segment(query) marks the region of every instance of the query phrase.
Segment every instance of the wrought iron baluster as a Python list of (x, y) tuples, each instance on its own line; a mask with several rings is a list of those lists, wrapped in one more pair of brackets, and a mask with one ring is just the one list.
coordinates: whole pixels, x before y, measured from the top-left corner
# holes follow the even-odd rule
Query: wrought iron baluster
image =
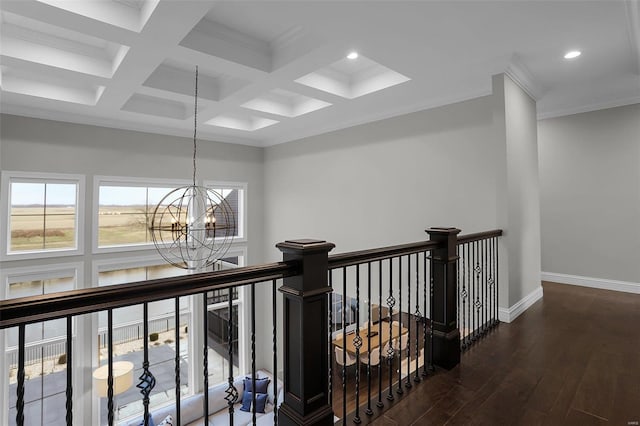
[[(252, 383), (252, 424), (256, 424), (257, 417), (256, 414), (256, 404), (257, 400), (256, 385), (256, 366), (255, 323), (255, 283), (251, 283), (250, 288), (250, 294), (251, 302), (250, 300), (251, 327), (250, 331), (251, 335), (250, 337), (251, 343), (251, 361)], [(230, 364), (230, 370), (234, 367)]]
[(342, 379), (343, 399), (342, 404), (343, 424), (346, 424), (347, 410), (347, 387), (346, 364), (347, 345), (346, 324), (346, 311), (347, 309), (346, 304), (347, 282), (347, 267), (342, 267), (343, 273), (342, 281), (343, 279), (342, 294), (342, 325), (343, 337), (342, 341), (343, 345), (343, 352)]
[(464, 246), (466, 253), (465, 265), (465, 269), (467, 276), (466, 282), (467, 284), (467, 295), (466, 299), (467, 303), (467, 328), (465, 337), (467, 348), (471, 345), (472, 318), (471, 304), (473, 279), (473, 272), (471, 272), (471, 256), (472, 256), (470, 243), (466, 243)]
[(72, 316), (66, 316), (66, 331), (67, 335), (66, 342), (66, 369), (67, 367), (66, 376), (66, 420), (67, 426), (72, 426), (73, 422), (73, 390), (72, 385), (73, 373), (72, 368), (73, 370), (72, 331)]
[(491, 258), (490, 262), (491, 266), (491, 281), (489, 284), (491, 287), (491, 293), (489, 296), (491, 299), (491, 329), (496, 325), (496, 318), (494, 314), (496, 307), (496, 255), (495, 238), (491, 238), (489, 245), (491, 252)]
[[(427, 327), (430, 326), (430, 319), (426, 316), (427, 310), (427, 280), (431, 277), (427, 273), (428, 252), (424, 252), (423, 265), (424, 272), (423, 283), (423, 304), (424, 308), (423, 323), (423, 343), (425, 358), (427, 355), (427, 351), (428, 342), (428, 332)], [(427, 360), (425, 359), (423, 363), (423, 368), (422, 375), (423, 377), (427, 376)], [(432, 317), (432, 312), (429, 307), (429, 317)]]
[[(410, 309), (411, 311), (411, 257), (410, 253), (407, 257), (407, 330), (408, 328), (407, 337), (406, 359), (407, 363), (407, 375), (406, 380), (405, 387), (410, 388), (412, 387), (411, 380), (410, 368), (411, 364), (410, 356), (411, 352), (411, 324), (412, 322)], [(402, 339), (402, 336), (399, 337)]]
[(18, 327), (18, 361), (17, 382), (16, 421), (17, 426), (24, 426), (24, 405), (25, 383), (25, 324), (20, 324)]
[[(382, 312), (383, 302), (382, 298), (383, 288), (383, 275), (382, 260), (378, 260), (379, 289), (378, 294), (379, 298), (378, 309), (379, 309), (378, 320), (378, 346), (380, 350), (380, 356), (383, 357), (384, 356), (382, 352), (383, 348), (382, 343)], [(381, 363), (378, 368), (378, 398), (376, 404), (377, 408), (381, 408), (385, 405), (382, 401), (382, 381), (383, 383)]]
[(393, 308), (395, 304), (395, 299), (393, 296), (393, 258), (389, 258), (389, 295), (387, 299), (387, 303), (390, 317), (389, 320), (389, 342), (387, 354), (387, 359), (389, 370), (389, 379), (387, 399), (390, 400), (394, 400), (394, 396), (392, 391), (393, 387), (393, 364), (394, 356), (392, 324), (393, 322)]
[[(149, 361), (149, 349), (148, 345), (149, 339), (148, 314), (148, 302), (143, 302), (143, 332), (144, 336), (143, 353), (143, 374), (139, 377), (140, 381), (137, 386), (143, 396), (144, 416), (144, 422), (145, 426), (150, 425), (150, 414), (149, 410), (150, 394), (156, 383), (155, 377), (152, 374), (149, 369), (150, 364)], [(112, 342), (110, 340), (110, 347)], [(205, 398), (207, 394), (205, 391)], [(111, 376), (111, 371), (109, 375)]]
[[(274, 374), (273, 381), (274, 379), (273, 388), (274, 393), (273, 398), (274, 403), (273, 412), (273, 416), (274, 426), (277, 426), (278, 422), (278, 408), (277, 375), (278, 370), (277, 353), (277, 309), (276, 286), (276, 281), (275, 278), (272, 282), (272, 330), (273, 370)], [(331, 362), (329, 362), (329, 381), (331, 381)], [(331, 403), (331, 396), (329, 393), (329, 400)], [(331, 329), (329, 334), (331, 337)]]
[(496, 236), (494, 238), (495, 252), (495, 262), (494, 266), (495, 274), (494, 273), (495, 279), (495, 291), (494, 295), (495, 299), (494, 307), (495, 311), (495, 317), (494, 315), (496, 326), (499, 322), (498, 309), (499, 294), (498, 296), (499, 290), (499, 243)]
[[(333, 369), (334, 361), (333, 346), (331, 342), (333, 338), (333, 308), (334, 292), (327, 293), (328, 301), (328, 317), (329, 322), (328, 326), (329, 332), (329, 337), (330, 341), (328, 347), (328, 360), (329, 358), (328, 367), (328, 399), (331, 404), (333, 404)], [(333, 288), (333, 271), (328, 269), (328, 275), (329, 287)], [(274, 322), (274, 328), (275, 326), (275, 320)]]
[(476, 267), (477, 259), (477, 242), (472, 242), (473, 252), (472, 258), (473, 262), (473, 294), (472, 298), (473, 302), (473, 320), (471, 332), (471, 339), (473, 343), (476, 339), (477, 317), (477, 311), (475, 302), (477, 297), (477, 271)]
[(356, 403), (355, 414), (353, 420), (353, 422), (357, 424), (362, 423), (359, 414), (360, 380), (360, 349), (362, 345), (362, 338), (360, 335), (360, 265), (356, 265), (356, 323), (356, 333), (353, 341), (356, 352), (356, 366), (355, 379)]
[(228, 373), (227, 386), (225, 398), (228, 406), (229, 420), (230, 425), (234, 425), (234, 415), (235, 411), (234, 406), (238, 399), (239, 395), (238, 391), (234, 384), (234, 374), (233, 370), (234, 362), (233, 339), (234, 335), (233, 334), (234, 329), (233, 322), (233, 288), (228, 288), (227, 315), (228, 319), (227, 328), (227, 341)]
[(482, 240), (478, 241), (478, 259), (477, 263), (479, 271), (478, 273), (479, 291), (479, 296), (476, 304), (478, 312), (479, 319), (478, 338), (482, 338), (484, 326), (483, 319), (483, 308), (482, 304), (484, 288), (484, 270), (482, 264), (484, 255), (483, 252), (483, 244)]
[[(207, 293), (206, 291), (202, 293), (203, 297), (203, 378), (204, 396), (203, 407), (204, 419), (208, 419), (209, 415), (208, 392), (209, 383), (208, 364), (208, 304)], [(233, 419), (233, 416), (230, 417)]]
[(433, 348), (434, 326), (433, 312), (434, 294), (434, 275), (433, 270), (434, 264), (432, 259), (430, 262), (430, 275), (429, 279), (430, 287), (430, 294), (429, 309), (431, 318), (430, 319), (430, 323), (429, 346), (430, 350), (429, 363), (429, 370), (434, 372), (433, 359)]
[[(371, 336), (372, 332), (371, 301), (371, 262), (367, 262), (367, 309), (368, 313), (367, 332), (367, 345), (369, 349), (367, 357), (368, 357), (367, 368), (367, 407), (365, 411), (366, 415), (372, 415), (373, 411), (371, 407)], [(378, 346), (378, 351), (382, 350)], [(378, 356), (379, 361), (380, 356)]]
[(466, 309), (466, 299), (467, 295), (466, 286), (466, 253), (465, 255), (466, 244), (463, 244), (460, 248), (462, 256), (459, 260), (462, 272), (462, 289), (460, 293), (460, 296), (462, 303), (461, 313), (462, 317), (462, 341), (461, 348), (464, 350), (467, 346), (467, 328), (465, 311)]
[(176, 296), (175, 301), (175, 364), (174, 368), (175, 380), (176, 419), (175, 420), (177, 425), (181, 425), (181, 407), (180, 388), (181, 384), (180, 375), (180, 298)]
[[(113, 383), (114, 385), (113, 370), (113, 312), (111, 308), (108, 311), (108, 366), (107, 389), (107, 396), (108, 422), (109, 426), (113, 426), (114, 422), (114, 403), (113, 399), (114, 395)], [(145, 418), (145, 426), (148, 425), (148, 420), (146, 415)], [(146, 349), (146, 337), (144, 344)]]
[(484, 267), (483, 265), (484, 278), (483, 293), (484, 297), (483, 312), (483, 325), (484, 329), (483, 334), (486, 334), (488, 330), (488, 320), (489, 320), (487, 315), (488, 311), (487, 298), (487, 294), (489, 289), (488, 285), (488, 281), (490, 276), (487, 265), (487, 238), (483, 242), (483, 261)]
[(416, 267), (415, 273), (416, 271), (416, 292), (415, 294), (416, 302), (415, 321), (416, 319), (415, 344), (416, 354), (415, 373), (414, 382), (420, 382), (421, 380), (419, 374), (419, 355), (420, 351), (419, 338), (419, 324), (422, 323), (422, 315), (420, 311), (419, 300), (420, 279), (419, 270), (420, 263), (419, 258), (419, 253), (416, 253), (416, 257), (415, 261)]
[[(398, 355), (397, 360), (397, 367), (398, 387), (396, 392), (403, 395), (401, 371), (402, 367), (401, 363), (402, 361), (401, 337), (402, 323), (402, 256), (398, 256), (398, 280), (399, 278), (398, 286), (399, 290), (398, 329), (398, 336), (396, 341)], [(394, 335), (390, 332), (390, 339)]]
[(479, 241), (473, 242), (476, 246), (476, 254), (474, 266), (474, 273), (476, 281), (476, 292), (474, 300), (474, 310), (476, 317), (476, 324), (474, 332), (474, 340), (478, 340), (481, 334), (481, 323), (482, 321), (480, 308), (480, 303), (482, 287), (482, 281), (481, 277), (482, 271), (480, 264), (481, 258), (481, 246)]
[(456, 254), (457, 258), (456, 263), (457, 269), (456, 267), (457, 272), (456, 283), (456, 303), (457, 315), (456, 322), (457, 326), (460, 331), (460, 346), (462, 349), (462, 332), (461, 328), (462, 328), (460, 320), (461, 320), (461, 315), (460, 311), (461, 305), (461, 300), (460, 277), (461, 264), (460, 251), (460, 246), (456, 244)]

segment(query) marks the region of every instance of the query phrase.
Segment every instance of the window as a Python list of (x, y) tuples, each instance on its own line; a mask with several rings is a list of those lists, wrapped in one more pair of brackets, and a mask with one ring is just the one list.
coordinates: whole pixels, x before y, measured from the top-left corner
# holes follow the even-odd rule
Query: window
[[(66, 399), (66, 335), (66, 318), (28, 324), (25, 329), (25, 394), (30, 396), (25, 401), (25, 416), (28, 415), (30, 425), (46, 425), (58, 423), (57, 412), (50, 408), (57, 405), (64, 406)], [(83, 265), (77, 264), (60, 265), (44, 268), (16, 268), (3, 272), (2, 282), (8, 299), (45, 294), (75, 289), (79, 280), (78, 275)], [(18, 333), (17, 326), (6, 330), (4, 346), (6, 365), (2, 366), (9, 374), (8, 392), (9, 397), (8, 418), (0, 419), (0, 423), (7, 420), (9, 425), (15, 425), (16, 411), (16, 397), (18, 354)]]
[(152, 237), (148, 229), (148, 223), (158, 204), (165, 196), (175, 189), (185, 184), (184, 182), (153, 180), (146, 180), (96, 177), (95, 192), (97, 200), (95, 209), (94, 234), (94, 249), (98, 251), (102, 249), (121, 250), (146, 248), (144, 246), (153, 247)]
[[(175, 335), (175, 299), (168, 299), (148, 303), (149, 354), (150, 370), (157, 380), (155, 388), (151, 395), (150, 408), (152, 409), (175, 399), (174, 369), (176, 348)], [(142, 367), (144, 338), (143, 307), (139, 304), (113, 310), (113, 346), (114, 362), (127, 360), (134, 363), (134, 376), (139, 377), (142, 373)], [(189, 272), (164, 263), (157, 256), (116, 262), (110, 259), (109, 264), (97, 265), (95, 272), (99, 287), (188, 274)], [(181, 366), (181, 392), (184, 396), (189, 393), (189, 346), (188, 341), (190, 334), (190, 297), (181, 297), (179, 314), (180, 356), (184, 362)], [(117, 397), (116, 415), (119, 420), (138, 416), (144, 411), (138, 387), (133, 386)], [(98, 355), (99, 365), (108, 364), (108, 322), (107, 311), (99, 311), (98, 316)], [(100, 424), (107, 424), (107, 411), (104, 405), (100, 408)], [(105, 399), (100, 399), (101, 404), (106, 404)]]
[[(346, 303), (343, 304), (343, 298), (342, 294), (336, 292), (332, 292), (330, 298), (330, 302), (332, 306), (332, 317), (333, 329), (337, 330), (348, 327), (356, 322), (356, 316), (357, 300), (348, 296), (345, 297)], [(345, 322), (343, 325), (343, 316), (344, 315)], [(343, 314), (343, 306), (345, 306), (345, 310)]]
[[(229, 295), (229, 290), (216, 290), (207, 293), (208, 328), (207, 333), (208, 339), (208, 368), (210, 385), (226, 381), (230, 374), (228, 358), (229, 342), (229, 311), (228, 307)], [(231, 334), (231, 343), (234, 356), (233, 377), (240, 375), (240, 360), (243, 359), (240, 351), (245, 349), (239, 343), (241, 339), (240, 333), (243, 328), (239, 321), (243, 321), (242, 309), (243, 289), (236, 287), (231, 290), (232, 305), (231, 316), (232, 329)], [(225, 258), (214, 264), (214, 270), (232, 269), (243, 265), (244, 256), (231, 253)]]
[(82, 252), (82, 238), (80, 234), (82, 229), (84, 180), (80, 176), (72, 175), (8, 172), (2, 172), (2, 208), (6, 213), (7, 221), (2, 223), (4, 234), (8, 236), (2, 247), (2, 258), (6, 260), (78, 254)]
[[(149, 349), (150, 369), (157, 381), (151, 396), (150, 406), (152, 410), (175, 400), (174, 368), (175, 358), (175, 298), (148, 303), (149, 333), (158, 335), (149, 338)], [(207, 295), (208, 325), (207, 326), (209, 386), (226, 381), (229, 373), (228, 352), (228, 290), (211, 291)], [(158, 256), (147, 256), (133, 259), (112, 259), (94, 262), (94, 280), (101, 286), (114, 285), (166, 277), (185, 275), (191, 272), (164, 263)], [(143, 327), (143, 312), (141, 304), (113, 310), (113, 338), (114, 361), (126, 360), (134, 362), (134, 377), (142, 375)], [(201, 321), (192, 321), (194, 297), (180, 297), (180, 357), (183, 362), (181, 366), (181, 394), (186, 395), (191, 392), (189, 378), (191, 374), (201, 375), (202, 369), (191, 362), (190, 347), (201, 348), (204, 334)], [(243, 317), (242, 304), (242, 289), (233, 289), (231, 294), (233, 306), (232, 315), (232, 342), (234, 353), (234, 374), (238, 375), (243, 348), (242, 341), (242, 326)], [(118, 396), (115, 409), (118, 419), (123, 420), (139, 416), (143, 411), (139, 390), (134, 386)], [(100, 366), (107, 363), (108, 318), (106, 310), (97, 313), (98, 321), (98, 357)], [(211, 267), (212, 271), (234, 268), (244, 264), (244, 250), (235, 250)], [(106, 410), (103, 405), (100, 409), (100, 424), (106, 424)]]
[(227, 229), (228, 234), (223, 236), (233, 236), (235, 241), (244, 241), (246, 237), (245, 231), (246, 227), (245, 219), (246, 191), (246, 184), (240, 183), (218, 182), (205, 182), (205, 187), (213, 190), (223, 197), (229, 205), (234, 215), (235, 223), (231, 226), (224, 226), (228, 224), (219, 224), (221, 229)]

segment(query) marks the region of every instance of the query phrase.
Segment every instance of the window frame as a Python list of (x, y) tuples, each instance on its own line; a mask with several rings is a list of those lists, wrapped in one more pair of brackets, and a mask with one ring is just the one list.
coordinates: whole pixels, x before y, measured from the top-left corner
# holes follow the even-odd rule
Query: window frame
[[(47, 173), (33, 172), (2, 171), (0, 177), (1, 184), (0, 197), (0, 207), (6, 214), (6, 218), (0, 222), (0, 234), (5, 236), (0, 247), (0, 261), (35, 259), (81, 255), (84, 254), (85, 186), (85, 176), (77, 174)], [(75, 230), (75, 248), (64, 248), (18, 251), (14, 252), (10, 251), (11, 236), (11, 186), (13, 182), (20, 183), (37, 183), (50, 184), (63, 183), (76, 185)]]
[[(0, 272), (0, 300), (6, 300), (9, 288), (12, 283), (26, 281), (43, 280), (67, 277), (75, 277), (74, 289), (80, 288), (84, 282), (84, 262), (72, 262), (70, 263), (65, 263), (24, 267), (3, 268)], [(0, 380), (3, 386), (8, 386), (8, 359), (6, 355), (7, 351), (13, 348), (7, 347), (6, 330), (0, 330)], [(4, 421), (8, 421), (9, 405), (9, 392), (2, 392), (0, 399), (0, 416), (0, 424)], [(77, 317), (72, 318), (72, 349), (73, 353), (77, 354), (79, 341), (78, 338)], [(82, 382), (82, 373), (75, 375), (73, 383), (74, 388), (80, 389)], [(80, 367), (81, 357), (74, 356), (72, 368), (76, 371), (83, 371)]]
[(209, 180), (203, 180), (203, 186), (209, 189), (214, 189), (218, 188), (227, 189), (234, 189), (242, 191), (240, 196), (238, 198), (238, 208), (240, 219), (237, 219), (238, 232), (238, 236), (233, 238), (232, 245), (239, 244), (246, 244), (248, 240), (247, 237), (247, 223), (248, 183), (244, 182)]
[(152, 241), (144, 243), (127, 243), (118, 245), (104, 246), (99, 246), (99, 231), (100, 189), (101, 185), (108, 186), (129, 186), (133, 188), (174, 187), (180, 187), (192, 184), (192, 181), (181, 179), (151, 178), (109, 176), (94, 176), (93, 194), (92, 231), (92, 253), (96, 254), (105, 253), (112, 253), (155, 249), (155, 245)]

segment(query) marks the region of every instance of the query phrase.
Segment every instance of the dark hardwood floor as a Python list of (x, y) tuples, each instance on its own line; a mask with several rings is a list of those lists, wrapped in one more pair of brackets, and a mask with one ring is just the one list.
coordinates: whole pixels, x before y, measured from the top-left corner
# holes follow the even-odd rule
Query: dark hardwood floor
[(461, 365), (450, 371), (439, 370), (392, 402), (384, 400), (386, 407), (384, 413), (373, 404), (374, 416), (361, 415), (363, 424), (390, 425), (608, 425), (638, 425), (640, 421), (640, 295), (600, 290), (544, 282), (544, 299), (535, 304), (511, 324), (503, 323), (463, 355)]

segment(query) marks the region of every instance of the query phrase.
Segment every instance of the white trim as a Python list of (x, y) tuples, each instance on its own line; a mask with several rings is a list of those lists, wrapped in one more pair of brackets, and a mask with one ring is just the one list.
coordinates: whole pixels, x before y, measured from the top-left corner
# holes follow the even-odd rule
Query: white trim
[(543, 289), (541, 285), (509, 308), (504, 308), (500, 307), (498, 310), (499, 321), (509, 323), (513, 321), (524, 312), (531, 306), (539, 300), (543, 298)]
[[(6, 236), (0, 245), (0, 260), (3, 261), (72, 256), (84, 254), (85, 192), (85, 176), (77, 174), (48, 173), (36, 172), (2, 171), (0, 175), (0, 210), (5, 218), (0, 224), (0, 235)], [(64, 183), (76, 185), (75, 227), (75, 248), (51, 249), (9, 252), (10, 238), (10, 185), (13, 180), (20, 182), (27, 182), (31, 180), (38, 183)]]
[(133, 256), (103, 259), (95, 260), (91, 262), (92, 268), (92, 276), (91, 287), (99, 287), (99, 273), (142, 267), (157, 266), (165, 264), (167, 263), (158, 253), (150, 255), (142, 256)]
[(248, 183), (244, 182), (221, 181), (213, 180), (203, 180), (203, 187), (215, 189), (217, 188), (228, 189), (236, 189), (242, 191), (241, 197), (239, 197), (238, 204), (239, 202), (238, 210), (241, 216), (238, 222), (238, 236), (233, 238), (232, 245), (238, 243), (243, 244), (247, 242), (247, 218), (248, 206), (247, 201), (248, 195)]
[(613, 280), (572, 275), (546, 272), (541, 272), (541, 278), (543, 281), (547, 281), (564, 284), (575, 285), (593, 288), (623, 292), (638, 294), (640, 294), (640, 283)]
[(532, 74), (522, 61), (518, 54), (513, 54), (509, 63), (504, 72), (515, 83), (531, 97), (534, 101), (538, 101), (544, 93), (544, 89), (536, 82)]
[[(0, 274), (0, 280), (4, 287), (12, 283), (23, 281), (31, 281), (45, 279), (50, 279), (74, 277), (76, 281), (74, 288), (78, 288), (83, 281), (84, 262), (67, 263), (44, 265), (38, 265), (27, 267), (3, 268)], [(0, 291), (0, 296), (4, 299), (6, 294)]]
[[(22, 280), (34, 280), (67, 277), (74, 277), (73, 289), (81, 288), (80, 287), (84, 281), (84, 263), (80, 262), (74, 262), (68, 263), (45, 265), (39, 265), (31, 267), (26, 267), (4, 268), (0, 271), (0, 300), (6, 300), (7, 291), (10, 284)], [(6, 329), (0, 330), (0, 383), (4, 385), (8, 383), (7, 372), (8, 372), (6, 354), (8, 348), (6, 346)], [(73, 384), (74, 388), (78, 389), (82, 389), (83, 377), (83, 370), (78, 356), (74, 356), (72, 368), (75, 372)], [(9, 392), (2, 392), (0, 398), (0, 423), (5, 424), (8, 420), (9, 405), (8, 400), (9, 396)], [(79, 346), (77, 330), (77, 322), (74, 316), (72, 325), (73, 345), (72, 349), (76, 354)], [(81, 407), (78, 411), (82, 411)]]
[(563, 108), (542, 111), (537, 113), (537, 120), (541, 120), (577, 114), (625, 106), (640, 103), (640, 96), (635, 95), (627, 98), (620, 98), (607, 101), (598, 102), (587, 105), (581, 105)]

